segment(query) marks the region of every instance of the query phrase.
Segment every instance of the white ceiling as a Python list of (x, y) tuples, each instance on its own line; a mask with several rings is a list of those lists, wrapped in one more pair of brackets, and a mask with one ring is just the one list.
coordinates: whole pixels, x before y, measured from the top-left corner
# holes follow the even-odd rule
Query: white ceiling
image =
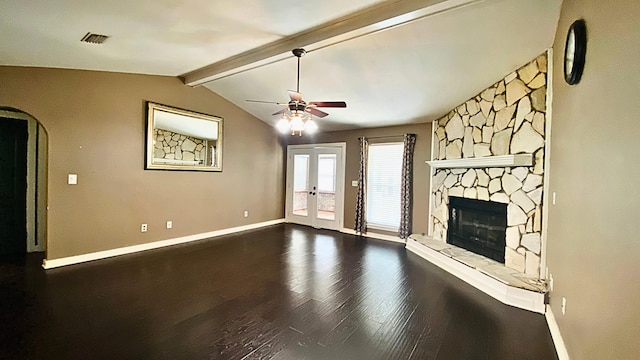
[[(113, 0), (97, 2), (84, 0), (2, 0), (0, 4), (0, 64), (9, 65), (55, 67), (180, 76), (235, 56), (255, 61), (260, 49), (275, 44), (293, 44), (273, 58), (264, 57), (269, 64), (207, 82), (205, 86), (267, 123), (274, 124), (279, 119), (271, 114), (280, 109), (277, 105), (248, 103), (246, 99), (288, 102), (287, 89), (295, 89), (296, 59), (289, 52), (293, 47), (304, 46), (309, 52), (302, 60), (300, 89), (306, 101), (347, 101), (347, 109), (325, 109), (331, 115), (317, 122), (321, 131), (422, 122), (433, 120), (540, 54), (552, 45), (562, 0), (395, 0), (383, 1), (361, 0), (342, 1), (338, 0), (247, 0), (225, 1), (195, 0)], [(419, 18), (402, 25), (365, 35), (352, 31), (346, 36), (335, 36), (318, 39), (304, 32), (312, 27), (319, 34), (329, 29), (353, 30), (347, 26), (386, 6), (401, 13), (411, 4), (413, 11), (420, 7)], [(110, 35), (103, 45), (81, 43), (80, 39), (88, 32)], [(388, 23), (377, 21), (369, 26), (358, 25), (364, 32), (385, 27)], [(406, 15), (389, 21), (407, 19), (419, 13), (406, 10)]]

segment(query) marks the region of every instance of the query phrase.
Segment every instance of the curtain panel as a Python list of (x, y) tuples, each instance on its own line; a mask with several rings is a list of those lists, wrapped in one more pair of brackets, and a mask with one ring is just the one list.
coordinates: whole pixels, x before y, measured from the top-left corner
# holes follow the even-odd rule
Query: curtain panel
[(368, 142), (366, 138), (359, 138), (360, 144), (360, 165), (358, 179), (358, 184), (356, 208), (355, 225), (355, 232), (361, 234), (366, 233), (366, 213), (365, 215), (366, 206), (365, 202), (366, 198), (366, 168), (367, 164)]
[(416, 138), (416, 134), (404, 134), (404, 141), (401, 190), (401, 215), (398, 236), (403, 239), (405, 239), (411, 234), (412, 226), (413, 189), (413, 163)]

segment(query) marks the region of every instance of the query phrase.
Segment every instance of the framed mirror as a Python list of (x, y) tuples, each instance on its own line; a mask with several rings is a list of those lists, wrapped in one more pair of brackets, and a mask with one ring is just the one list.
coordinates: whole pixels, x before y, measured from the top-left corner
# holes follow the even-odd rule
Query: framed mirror
[(151, 102), (147, 102), (145, 162), (145, 169), (176, 170), (205, 171), (222, 171), (223, 118), (171, 107)]

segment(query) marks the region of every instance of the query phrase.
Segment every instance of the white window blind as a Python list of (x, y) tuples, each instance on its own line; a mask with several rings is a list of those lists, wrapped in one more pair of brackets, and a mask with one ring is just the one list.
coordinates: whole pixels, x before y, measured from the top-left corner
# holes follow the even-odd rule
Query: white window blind
[(367, 227), (396, 231), (399, 227), (401, 214), (400, 207), (401, 193), (400, 195), (401, 182), (403, 147), (403, 143), (385, 143), (381, 144), (370, 144), (368, 150), (367, 177), (366, 195), (367, 193), (366, 208)]

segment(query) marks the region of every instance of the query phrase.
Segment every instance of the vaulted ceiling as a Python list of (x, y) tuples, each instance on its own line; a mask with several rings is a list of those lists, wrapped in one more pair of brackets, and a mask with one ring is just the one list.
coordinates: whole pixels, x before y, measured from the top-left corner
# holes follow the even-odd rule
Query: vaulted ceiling
[[(189, 86), (205, 86), (272, 126), (279, 118), (271, 114), (281, 109), (278, 105), (245, 102), (249, 99), (288, 102), (287, 90), (296, 88), (296, 59), (291, 53), (292, 48), (303, 47), (309, 52), (301, 60), (300, 90), (305, 100), (324, 101), (345, 100), (349, 106), (344, 109), (325, 109), (330, 115), (316, 122), (321, 131), (425, 122), (433, 120), (551, 47), (559, 15), (561, 0), (352, 0), (347, 2), (336, 0), (250, 0), (228, 1), (193, 0), (86, 1), (80, 0), (5, 0), (0, 3), (0, 65), (53, 67), (178, 76)], [(79, 42), (87, 32), (109, 35), (102, 45)]]

